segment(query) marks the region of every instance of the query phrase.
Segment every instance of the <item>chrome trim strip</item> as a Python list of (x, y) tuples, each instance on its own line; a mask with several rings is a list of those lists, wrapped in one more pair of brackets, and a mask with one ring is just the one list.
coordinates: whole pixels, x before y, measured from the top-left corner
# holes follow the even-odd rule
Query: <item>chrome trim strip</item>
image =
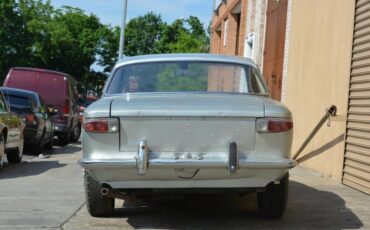
[[(148, 160), (148, 167), (152, 168), (223, 168), (227, 170), (228, 166), (227, 159), (222, 158), (217, 160), (206, 160), (183, 159), (152, 159)], [(289, 159), (273, 160), (264, 160), (240, 159), (239, 164), (239, 169), (241, 168), (248, 169), (246, 168), (257, 169), (263, 168), (266, 169), (289, 169), (294, 167), (298, 164), (296, 161)], [(78, 163), (84, 168), (119, 168), (123, 167), (130, 168), (137, 168), (137, 163), (135, 159), (123, 159), (107, 160), (82, 160)]]

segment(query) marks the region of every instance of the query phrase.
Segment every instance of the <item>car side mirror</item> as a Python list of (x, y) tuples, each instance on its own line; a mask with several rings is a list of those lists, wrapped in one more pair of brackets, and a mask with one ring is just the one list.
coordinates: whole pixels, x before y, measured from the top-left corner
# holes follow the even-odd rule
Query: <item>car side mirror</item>
[(53, 107), (52, 105), (48, 105), (47, 110), (48, 115), (53, 116), (58, 114), (58, 110)]
[(50, 109), (48, 113), (50, 116), (54, 116), (58, 114), (58, 110), (56, 109), (52, 109), (50, 112)]

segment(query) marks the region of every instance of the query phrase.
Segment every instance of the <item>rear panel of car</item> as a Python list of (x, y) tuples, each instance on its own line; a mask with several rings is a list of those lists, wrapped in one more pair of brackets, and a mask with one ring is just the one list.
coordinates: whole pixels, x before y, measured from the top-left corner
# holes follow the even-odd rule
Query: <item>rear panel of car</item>
[(120, 128), (121, 132), (120, 139), (120, 150), (127, 152), (136, 152), (138, 147), (138, 140), (145, 140), (151, 152), (166, 153), (167, 151), (172, 158), (173, 154), (186, 155), (190, 153), (201, 156), (208, 153), (219, 154), (223, 156), (228, 152), (229, 145), (233, 140), (240, 144), (237, 146), (244, 151), (253, 151), (255, 147), (255, 118), (226, 118), (204, 117), (173, 117), (167, 116), (163, 117), (120, 117), (121, 124)]
[[(99, 182), (108, 184), (113, 187), (122, 188), (205, 187), (263, 187), (268, 183), (281, 178), (293, 164), (288, 159), (292, 135), (292, 131), (275, 133), (262, 133), (256, 132), (256, 119), (265, 116), (263, 109), (244, 97), (232, 97), (236, 106), (238, 100), (242, 104), (238, 107), (245, 110), (228, 107), (226, 102), (222, 104), (223, 110), (215, 105), (205, 112), (201, 109), (181, 111), (180, 107), (186, 107), (186, 99), (182, 98), (180, 105), (176, 108), (176, 103), (171, 104), (171, 100), (167, 100), (165, 104), (173, 109), (159, 109), (152, 96), (152, 103), (141, 103), (138, 98), (127, 100), (112, 98), (113, 103), (108, 97), (94, 104), (85, 112), (86, 118), (97, 117), (113, 117), (119, 121), (119, 131), (112, 133), (83, 133), (83, 161), (89, 171)], [(149, 160), (147, 171), (145, 175), (139, 175), (138, 171), (139, 163), (140, 141), (146, 142)], [(228, 169), (230, 146), (232, 142), (236, 143), (240, 167), (237, 173), (233, 174)], [(291, 116), (287, 113), (281, 112), (279, 116)], [(198, 102), (203, 100), (201, 95), (197, 95)], [(222, 97), (214, 96), (217, 101), (222, 101)], [(164, 101), (163, 96), (157, 96), (159, 101)], [(180, 116), (175, 113), (189, 114), (189, 116)], [(188, 177), (192, 177), (192, 181), (184, 181)], [(206, 96), (210, 105), (211, 97)], [(106, 113), (112, 108), (111, 114)], [(188, 103), (196, 99), (189, 99)]]

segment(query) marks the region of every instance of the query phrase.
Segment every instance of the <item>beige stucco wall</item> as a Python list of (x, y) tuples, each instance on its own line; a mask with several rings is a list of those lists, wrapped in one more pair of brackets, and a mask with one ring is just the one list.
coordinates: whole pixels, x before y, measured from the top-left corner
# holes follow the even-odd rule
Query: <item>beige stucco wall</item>
[(286, 80), (287, 80), (284, 102), (292, 111), (294, 118), (294, 136), (292, 152), (295, 152), (322, 116), (327, 105), (335, 104), (338, 108), (338, 118), (331, 122), (331, 127), (324, 126), (303, 153), (323, 153), (304, 162), (302, 165), (332, 176), (340, 181), (342, 174), (342, 170), (344, 150), (344, 143), (343, 136), (345, 132), (345, 118), (347, 107), (348, 87), (350, 68), (351, 49), (353, 32), (354, 8), (355, 0), (293, 0), (292, 3), (289, 57)]

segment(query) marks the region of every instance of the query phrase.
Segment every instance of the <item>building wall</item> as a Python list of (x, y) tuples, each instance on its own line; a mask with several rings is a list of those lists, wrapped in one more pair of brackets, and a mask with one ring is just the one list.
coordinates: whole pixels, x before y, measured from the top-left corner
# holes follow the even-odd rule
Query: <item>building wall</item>
[[(253, 51), (251, 57), (262, 70), (263, 58), (264, 34), (265, 30), (266, 8), (267, 0), (229, 0), (226, 3), (222, 3), (218, 9), (216, 14), (213, 15), (211, 29), (212, 27), (212, 32), (210, 53), (242, 56), (246, 57), (247, 50), (246, 49), (246, 39), (249, 33), (254, 33), (253, 42)], [(239, 27), (238, 42), (236, 42), (237, 38), (232, 36), (237, 34), (235, 30), (235, 24), (230, 24), (230, 20), (229, 22), (226, 46), (224, 46), (225, 21), (232, 16), (235, 10), (240, 10), (240, 18)], [(218, 3), (223, 1), (215, 1)]]
[(294, 0), (288, 0), (287, 14), (286, 27), (286, 33), (285, 40), (283, 68), (282, 79), (281, 101), (283, 104), (286, 100), (286, 96), (288, 80), (288, 75), (289, 57), (290, 41), (292, 17), (292, 5)]
[[(218, 13), (213, 15), (212, 24), (211, 28), (212, 32), (211, 45), (210, 52), (216, 54), (223, 54), (230, 55), (243, 56), (244, 50), (244, 42), (246, 34), (247, 12), (247, 0), (229, 0), (225, 2), (227, 3), (222, 3), (218, 9)], [(226, 42), (224, 39), (226, 36)]]
[(255, 12), (254, 14), (255, 16), (253, 20), (254, 37), (253, 42), (253, 46), (254, 52), (253, 50), (252, 58), (257, 65), (262, 71), (263, 67), (263, 53), (264, 45), (265, 39), (264, 41), (265, 30), (266, 10), (267, 0), (257, 0), (255, 3)]
[(307, 1), (293, 0), (291, 8), (291, 17), (289, 59), (287, 69), (287, 85), (285, 98), (285, 104), (292, 110), (294, 122), (294, 136), (292, 152), (296, 151), (323, 115), (326, 107), (332, 104), (337, 106), (339, 116), (332, 120), (330, 128), (324, 125), (303, 153), (303, 155), (313, 155), (320, 154), (315, 157), (303, 162), (303, 165), (326, 174), (330, 175), (339, 180), (342, 176), (344, 148), (345, 118), (347, 108), (350, 67), (354, 14), (354, 1), (346, 0), (311, 0)]

